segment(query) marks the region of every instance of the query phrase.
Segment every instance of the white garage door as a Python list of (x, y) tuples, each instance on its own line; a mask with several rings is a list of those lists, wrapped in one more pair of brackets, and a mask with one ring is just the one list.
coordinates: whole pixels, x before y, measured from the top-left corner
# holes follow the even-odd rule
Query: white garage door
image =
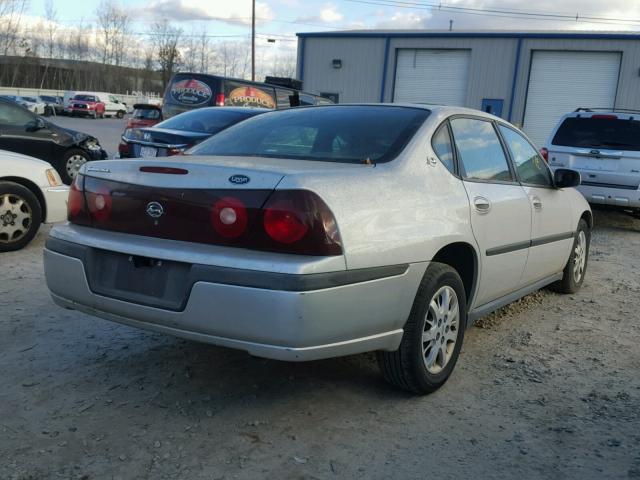
[(553, 128), (561, 116), (580, 107), (597, 107), (610, 108), (614, 107), (620, 67), (621, 54), (613, 52), (571, 52), (533, 51), (524, 122), (524, 130), (539, 147), (545, 144)]
[(425, 103), (465, 106), (466, 101), (469, 71), (470, 50), (398, 49), (394, 96), (394, 102)]

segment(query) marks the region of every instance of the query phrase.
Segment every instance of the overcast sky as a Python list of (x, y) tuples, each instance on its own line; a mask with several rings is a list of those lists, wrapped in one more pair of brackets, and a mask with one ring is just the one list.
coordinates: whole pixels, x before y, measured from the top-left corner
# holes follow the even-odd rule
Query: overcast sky
[[(370, 29), (374, 28), (413, 29), (448, 29), (450, 20), (454, 21), (453, 30), (471, 29), (536, 30), (640, 30), (640, 0), (541, 0), (534, 2), (527, 0), (417, 0), (396, 1), (388, 0), (344, 0), (328, 2), (323, 0), (263, 0), (257, 2), (258, 32), (264, 44), (267, 37), (276, 38), (277, 47), (296, 47), (295, 32), (323, 31), (339, 29)], [(127, 0), (120, 3), (130, 8), (136, 22), (135, 30), (141, 34), (147, 30), (149, 23), (160, 17), (166, 17), (180, 23), (185, 32), (205, 28), (209, 35), (241, 40), (249, 31), (252, 0)], [(100, 0), (54, 0), (59, 23), (76, 26), (84, 22), (95, 22), (95, 12)], [(34, 17), (44, 16), (45, 0), (31, 0), (29, 14)], [(556, 14), (574, 17), (578, 15), (578, 20), (541, 19), (530, 14)], [(428, 7), (429, 4), (440, 4), (445, 7), (483, 9), (461, 12)], [(603, 18), (586, 22), (579, 19), (585, 16)], [(490, 10), (510, 10), (509, 16)], [(619, 19), (614, 22), (602, 19)]]

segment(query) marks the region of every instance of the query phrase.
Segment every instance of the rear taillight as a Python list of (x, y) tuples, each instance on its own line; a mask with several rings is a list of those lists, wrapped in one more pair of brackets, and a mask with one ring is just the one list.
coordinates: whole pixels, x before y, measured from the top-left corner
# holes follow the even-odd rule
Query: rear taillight
[(173, 156), (180, 155), (184, 155), (184, 151), (189, 147), (184, 147), (186, 148), (171, 148), (167, 149), (167, 156)]
[(274, 192), (263, 208), (263, 229), (278, 251), (310, 255), (338, 255), (342, 253), (341, 241), (334, 216), (322, 199), (312, 192), (301, 190), (285, 190)]
[(83, 176), (78, 174), (70, 186), (67, 206), (68, 220), (72, 222), (81, 216), (83, 213), (86, 214), (85, 203), (83, 192)]
[(548, 162), (549, 156), (549, 152), (547, 148), (544, 147), (540, 149), (540, 154), (545, 161), (546, 162)]
[(110, 190), (105, 187), (100, 187), (92, 191), (87, 188), (86, 195), (86, 200), (89, 212), (93, 219), (98, 222), (104, 222), (110, 219), (112, 208), (112, 199)]
[(129, 155), (130, 153), (129, 143), (121, 142), (118, 147), (119, 154), (122, 156), (125, 155)]
[(227, 239), (234, 239), (239, 237), (246, 232), (248, 223), (248, 215), (246, 206), (240, 199), (233, 197), (223, 197), (215, 202), (211, 210), (210, 217), (212, 227), (218, 234)]
[(215, 105), (218, 106), (225, 106), (225, 97), (224, 93), (218, 93), (216, 96), (216, 100)]
[(269, 237), (277, 242), (285, 244), (291, 244), (296, 242), (303, 238), (307, 233), (309, 229), (305, 218), (305, 214), (289, 199), (281, 199), (274, 202), (270, 202), (268, 207), (264, 211), (264, 228)]

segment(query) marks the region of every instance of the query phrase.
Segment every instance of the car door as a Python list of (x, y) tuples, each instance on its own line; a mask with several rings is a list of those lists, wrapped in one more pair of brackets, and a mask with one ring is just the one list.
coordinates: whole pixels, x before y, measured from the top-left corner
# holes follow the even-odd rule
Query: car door
[(3, 149), (31, 156), (48, 161), (52, 154), (54, 145), (52, 132), (48, 128), (44, 128), (33, 131), (29, 131), (28, 125), (33, 124), (39, 118), (27, 110), (10, 102), (0, 101), (0, 149)]
[(517, 177), (526, 192), (532, 207), (532, 233), (530, 250), (524, 275), (525, 283), (530, 284), (561, 271), (568, 260), (575, 230), (577, 226), (572, 224), (573, 218), (570, 201), (567, 197), (566, 191), (554, 187), (552, 174), (548, 166), (528, 140), (521, 133), (506, 125), (500, 124), (498, 128), (506, 144), (516, 170)]
[(517, 181), (512, 167), (504, 150), (493, 122), (484, 118), (454, 117), (449, 120), (455, 144), (459, 170), (469, 199), (471, 226), (481, 254), (478, 288), (473, 307), (481, 306), (499, 298), (523, 286), (522, 279), (526, 264), (531, 232), (531, 209), (530, 202), (524, 189)]

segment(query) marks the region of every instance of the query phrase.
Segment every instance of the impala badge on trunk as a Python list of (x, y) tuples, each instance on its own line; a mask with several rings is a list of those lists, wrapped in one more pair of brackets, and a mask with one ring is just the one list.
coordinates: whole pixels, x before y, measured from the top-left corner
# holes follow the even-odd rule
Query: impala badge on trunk
[(157, 202), (153, 201), (149, 203), (148, 204), (146, 210), (147, 214), (151, 217), (155, 219), (159, 218), (160, 217), (164, 214), (164, 210), (161, 204)]
[(234, 184), (244, 184), (249, 183), (250, 179), (248, 176), (244, 175), (237, 174), (229, 177), (228, 181)]

